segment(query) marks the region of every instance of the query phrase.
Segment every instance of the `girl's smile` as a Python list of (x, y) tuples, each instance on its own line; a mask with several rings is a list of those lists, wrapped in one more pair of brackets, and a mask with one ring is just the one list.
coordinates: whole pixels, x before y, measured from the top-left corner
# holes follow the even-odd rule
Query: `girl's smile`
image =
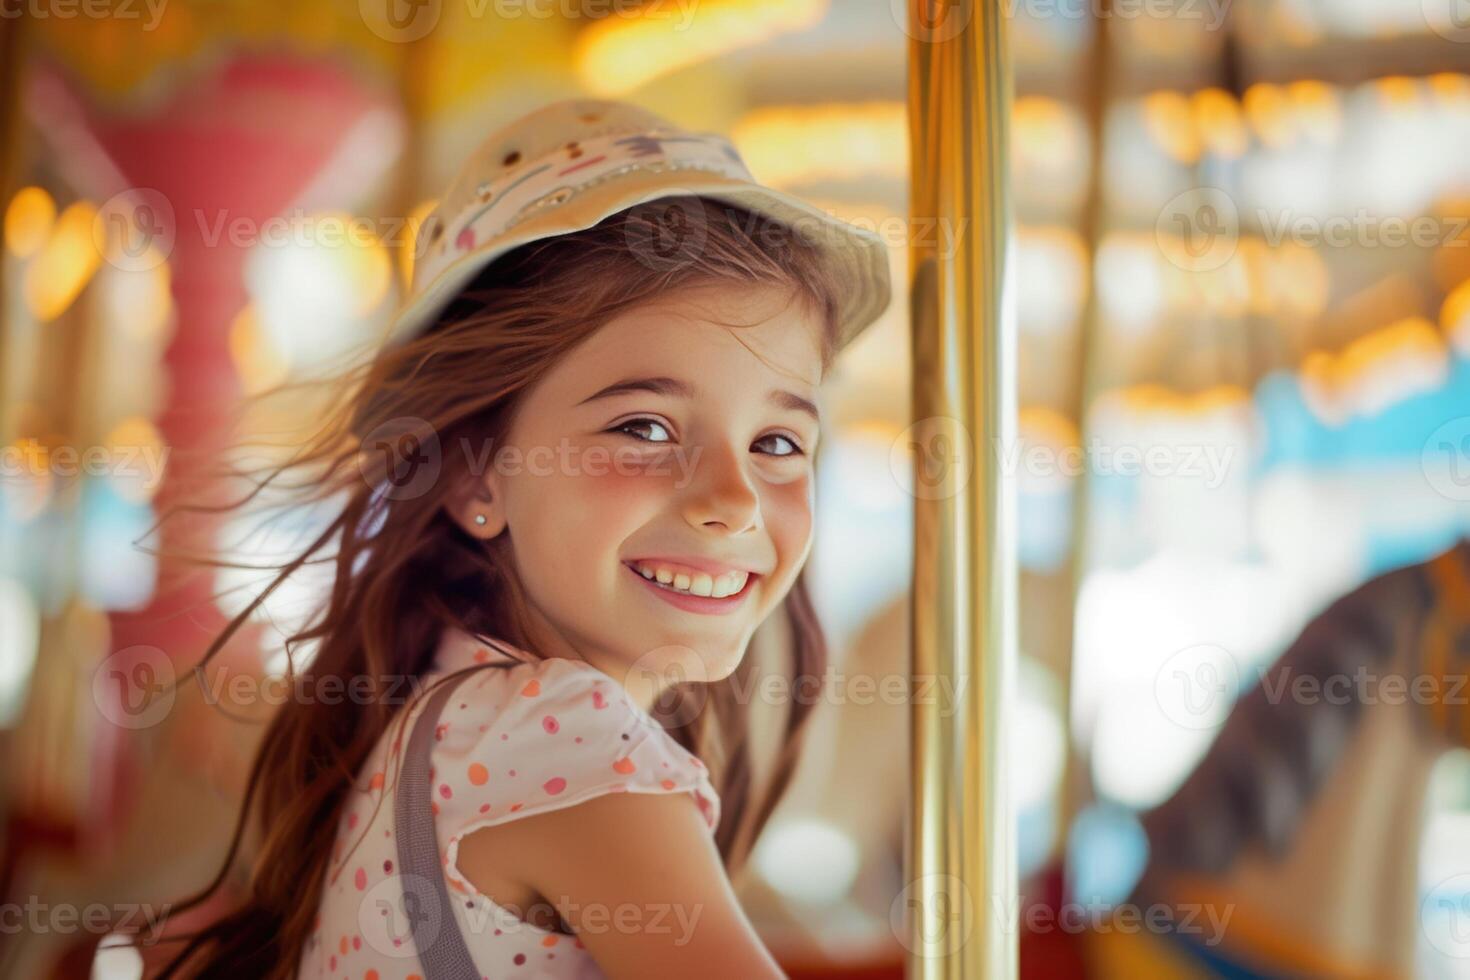
[(626, 567), (640, 579), (645, 587), (660, 599), (680, 609), (701, 614), (728, 614), (743, 605), (759, 577), (756, 573), (737, 570), (723, 573), (716, 578), (704, 571), (691, 576), (683, 572), (673, 573), (669, 565), (656, 562), (625, 563)]

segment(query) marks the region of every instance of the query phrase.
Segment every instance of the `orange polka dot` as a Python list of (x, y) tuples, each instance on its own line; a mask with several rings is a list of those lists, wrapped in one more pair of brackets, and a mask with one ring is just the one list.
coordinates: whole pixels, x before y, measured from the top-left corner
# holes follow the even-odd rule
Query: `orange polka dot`
[(482, 648), (477, 650), (474, 656), (474, 662), (483, 663), (489, 660), (489, 654), (488, 650)]
[(379, 973), (374, 969), (369, 968), (364, 975), (364, 980), (379, 980)]
[(348, 937), (344, 935), (340, 938), (339, 950), (342, 955), (346, 955), (348, 948)]
[(636, 766), (629, 757), (625, 757), (614, 762), (612, 767), (617, 772), (621, 774), (629, 774), (636, 771)]
[(664, 789), (671, 790), (675, 788), (677, 784), (673, 780), (667, 779), (661, 780), (661, 785)]
[(515, 803), (510, 806), (510, 812), (515, 812), (522, 808), (524, 804), (522, 803)]
[(552, 947), (556, 945), (558, 941), (558, 937), (554, 935), (549, 935), (542, 938), (542, 945), (545, 947)]
[(370, 789), (381, 789), (384, 784), (384, 772), (374, 772), (371, 778), (370, 785)]
[(538, 678), (533, 678), (521, 689), (521, 695), (525, 697), (537, 697), (540, 693), (540, 686)]
[(477, 786), (484, 785), (488, 779), (488, 771), (486, 767), (479, 763), (473, 763), (468, 768), (468, 777), (471, 784)]

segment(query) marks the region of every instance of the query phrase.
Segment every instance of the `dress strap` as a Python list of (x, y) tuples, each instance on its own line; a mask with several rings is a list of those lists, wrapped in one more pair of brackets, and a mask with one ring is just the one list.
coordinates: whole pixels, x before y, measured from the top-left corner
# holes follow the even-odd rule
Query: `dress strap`
[(458, 980), (479, 975), (451, 907), (438, 848), (430, 787), (430, 756), (436, 724), (447, 699), (462, 680), (478, 671), (470, 670), (457, 673), (442, 681), (429, 697), (410, 734), (397, 783), (394, 810), (395, 832), (405, 912), (426, 980)]

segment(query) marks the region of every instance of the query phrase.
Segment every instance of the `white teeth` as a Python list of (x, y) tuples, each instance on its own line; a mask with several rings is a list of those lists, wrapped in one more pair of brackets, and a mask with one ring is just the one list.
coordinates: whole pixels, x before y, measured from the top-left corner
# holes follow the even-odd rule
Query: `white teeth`
[(639, 564), (633, 567), (645, 578), (675, 590), (701, 596), (724, 598), (738, 593), (744, 588), (750, 574), (743, 571), (735, 571), (716, 576), (701, 572), (677, 572), (672, 569)]

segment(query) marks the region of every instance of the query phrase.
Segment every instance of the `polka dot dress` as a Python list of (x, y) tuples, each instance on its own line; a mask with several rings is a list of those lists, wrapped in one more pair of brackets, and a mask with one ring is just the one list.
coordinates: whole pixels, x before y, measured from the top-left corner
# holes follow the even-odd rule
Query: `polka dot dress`
[[(585, 662), (556, 658), (543, 660), (501, 642), (486, 643), (455, 629), (444, 634), (432, 670), (422, 678), (424, 688), (445, 673), (481, 664), (500, 663), (462, 681), (449, 699), (437, 724), (430, 756), (432, 806), (448, 890), (460, 930), (482, 977), (503, 980), (603, 977), (589, 951), (575, 937), (530, 924), (478, 892), (458, 871), (459, 841), (474, 830), (573, 805), (609, 792), (691, 793), (713, 834), (721, 807), (704, 765), (629, 697), (618, 682)], [(299, 966), (299, 976), (359, 980), (424, 980), (410, 926), (417, 895), (406, 895), (395, 868), (399, 858), (393, 832), (394, 792), (400, 755), (422, 704), (416, 697), (401, 726), (396, 719), (363, 766), (341, 820), (316, 921)]]

